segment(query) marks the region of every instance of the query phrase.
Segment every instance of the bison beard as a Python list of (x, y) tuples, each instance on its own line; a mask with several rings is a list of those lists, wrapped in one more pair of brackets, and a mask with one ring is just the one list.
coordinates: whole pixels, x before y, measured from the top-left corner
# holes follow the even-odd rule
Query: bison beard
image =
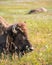
[[(0, 35), (0, 40), (1, 42), (1, 39), (3, 39), (3, 42), (2, 43), (0, 42), (0, 49), (1, 53), (4, 52), (5, 49), (7, 55), (8, 53), (12, 54), (16, 52), (18, 55), (18, 57), (20, 52), (23, 56), (25, 52), (26, 53), (29, 52), (33, 50), (32, 46), (26, 36), (23, 32), (18, 25), (13, 25), (9, 27), (8, 27), (6, 31), (6, 29), (2, 31), (4, 31), (4, 34), (2, 35)], [(4, 28), (5, 28), (5, 27), (4, 26)], [(0, 29), (1, 29), (1, 28), (0, 27)], [(4, 49), (4, 50), (3, 51), (3, 49)]]

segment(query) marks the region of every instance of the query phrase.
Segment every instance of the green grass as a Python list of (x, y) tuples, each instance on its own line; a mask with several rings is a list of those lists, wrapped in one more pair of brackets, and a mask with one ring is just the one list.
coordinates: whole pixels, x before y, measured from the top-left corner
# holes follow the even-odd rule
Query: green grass
[[(23, 2), (21, 3), (17, 2), (19, 3), (13, 2), (13, 5), (11, 0), (11, 3), (9, 2), (10, 5), (4, 4), (0, 4), (0, 16), (2, 16), (7, 20), (9, 24), (14, 24), (12, 23), (26, 21), (28, 29), (29, 39), (34, 48), (34, 51), (26, 54), (21, 58), (19, 60), (18, 57), (15, 56), (15, 59), (11, 60), (9, 58), (5, 59), (4, 58), (0, 59), (0, 65), (52, 65), (52, 2), (51, 4), (52, 1), (50, 0), (51, 1), (47, 0), (48, 1), (44, 0), (38, 0), (34, 2)], [(39, 8), (40, 7), (44, 7), (49, 11), (45, 13), (29, 14), (31, 15), (26, 14), (29, 10), (37, 8)]]

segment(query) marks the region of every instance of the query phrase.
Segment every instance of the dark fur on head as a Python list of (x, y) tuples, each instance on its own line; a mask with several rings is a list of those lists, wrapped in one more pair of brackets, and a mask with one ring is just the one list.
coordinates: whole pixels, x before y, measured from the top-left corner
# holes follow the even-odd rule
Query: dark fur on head
[[(32, 46), (27, 38), (23, 32), (20, 28), (21, 27), (14, 25), (16, 26), (11, 26), (10, 31), (11, 29), (10, 34), (11, 32), (10, 36), (13, 38), (13, 42), (12, 40), (14, 47), (15, 45), (15, 50), (19, 56), (19, 52), (23, 53), (22, 54), (22, 55), (28, 51), (32, 51), (32, 49), (33, 51)], [(13, 30), (14, 30), (14, 31), (13, 32)], [(15, 31), (16, 31), (16, 32), (15, 33)], [(12, 49), (11, 50), (12, 52)]]

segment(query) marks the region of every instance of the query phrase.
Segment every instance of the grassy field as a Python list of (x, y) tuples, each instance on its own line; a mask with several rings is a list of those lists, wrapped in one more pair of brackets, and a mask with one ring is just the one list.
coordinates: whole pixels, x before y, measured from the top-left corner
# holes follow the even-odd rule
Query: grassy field
[[(28, 3), (26, 0), (23, 0), (23, 2), (18, 1), (20, 0), (13, 1), (15, 0), (11, 1), (13, 0), (7, 0), (3, 1), (5, 0), (0, 0), (0, 16), (4, 17), (9, 24), (11, 24), (17, 22), (22, 22), (26, 21), (28, 29), (29, 39), (34, 48), (34, 51), (26, 54), (21, 58), (19, 60), (15, 55), (15, 59), (11, 60), (9, 58), (5, 59), (4, 58), (0, 59), (0, 65), (52, 65), (52, 0), (35, 0), (30, 2), (30, 0), (29, 1)], [(25, 14), (29, 12), (29, 10), (39, 8), (41, 7), (44, 7), (49, 11), (45, 13), (29, 14), (31, 15), (27, 14)]]

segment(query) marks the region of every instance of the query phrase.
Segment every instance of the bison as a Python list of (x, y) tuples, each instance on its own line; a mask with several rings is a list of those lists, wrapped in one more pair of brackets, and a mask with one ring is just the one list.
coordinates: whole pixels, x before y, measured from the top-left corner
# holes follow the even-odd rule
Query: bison
[[(0, 53), (2, 53), (2, 52), (6, 54), (12, 54), (13, 55), (13, 53), (15, 53), (16, 52), (18, 54), (18, 57), (21, 52), (21, 55), (24, 55), (26, 53), (29, 52), (33, 50), (33, 48), (30, 42), (29, 42), (29, 40), (27, 39), (27, 37), (21, 28), (20, 27), (18, 24), (14, 24), (14, 25), (9, 26), (8, 28), (5, 28), (5, 27), (4, 28), (2, 24), (0, 25), (1, 33), (0, 33), (1, 35), (0, 35)], [(2, 33), (2, 34), (1, 33)]]
[(12, 52), (12, 54), (16, 52), (19, 56), (19, 54), (20, 52), (23, 56), (24, 54), (25, 53), (29, 52), (33, 50), (33, 48), (29, 41), (24, 33), (21, 29), (19, 25), (17, 24), (14, 25), (10, 26), (7, 30), (7, 31), (9, 34), (10, 38), (13, 38), (9, 46), (9, 50), (11, 54)]
[(32, 14), (36, 13), (47, 12), (47, 9), (43, 7), (35, 9), (29, 11), (28, 14)]

